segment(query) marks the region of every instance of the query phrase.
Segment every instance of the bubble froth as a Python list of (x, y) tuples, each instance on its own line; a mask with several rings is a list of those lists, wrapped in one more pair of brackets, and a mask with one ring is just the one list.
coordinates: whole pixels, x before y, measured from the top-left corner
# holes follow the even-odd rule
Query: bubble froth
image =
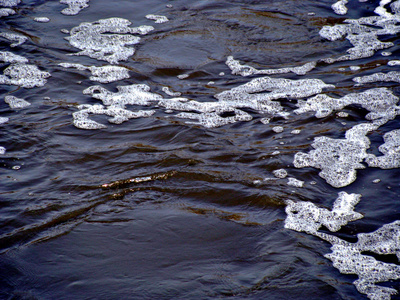
[(23, 99), (15, 97), (16, 96), (6, 96), (5, 98), (5, 102), (9, 105), (11, 109), (19, 109), (27, 107), (31, 105), (32, 104)]
[(11, 65), (4, 70), (4, 75), (0, 75), (0, 84), (15, 85), (27, 88), (30, 88), (42, 86), (47, 82), (46, 78), (51, 77), (50, 73), (38, 70), (38, 66), (19, 63)]
[(76, 15), (83, 9), (89, 7), (88, 2), (89, 4), (89, 0), (60, 0), (60, 3), (68, 5), (68, 8), (63, 9), (61, 12), (62, 14), (67, 15)]
[(82, 23), (78, 26), (73, 28), (70, 32), (70, 37), (66, 37), (71, 45), (83, 51), (78, 52), (72, 55), (85, 55), (100, 60), (105, 60), (112, 64), (116, 64), (122, 60), (124, 61), (134, 54), (135, 49), (131, 47), (126, 47), (140, 43), (140, 37), (133, 35), (138, 34), (144, 35), (154, 29), (152, 26), (128, 27), (132, 24), (128, 20), (121, 18), (109, 18), (90, 23), (86, 22)]
[(11, 47), (15, 47), (20, 45), (24, 43), (28, 38), (26, 36), (19, 34), (7, 32), (2, 32), (1, 34), (0, 32), (0, 36), (7, 39), (12, 42), (10, 45)]
[(239, 61), (234, 59), (233, 56), (228, 56), (226, 61), (226, 65), (231, 69), (233, 75), (240, 75), (245, 77), (252, 75), (262, 75), (260, 74), (268, 75), (288, 73), (292, 72), (298, 75), (304, 75), (316, 67), (316, 62), (309, 62), (304, 65), (296, 67), (291, 67), (276, 69), (272, 69), (258, 70), (255, 68), (248, 65), (241, 65)]
[(0, 6), (7, 7), (13, 7), (18, 5), (21, 1), (22, 0), (0, 0)]
[(361, 195), (357, 194), (348, 194), (344, 192), (340, 192), (338, 197), (333, 204), (333, 209), (330, 211), (324, 208), (320, 208), (310, 202), (295, 202), (291, 200), (287, 200), (285, 227), (296, 231), (309, 233), (331, 243), (331, 247), (332, 253), (325, 255), (342, 274), (356, 274), (359, 278), (353, 283), (359, 292), (365, 294), (371, 299), (390, 299), (391, 295), (397, 294), (396, 290), (392, 288), (379, 286), (375, 283), (399, 279), (400, 277), (400, 266), (394, 264), (382, 262), (377, 260), (371, 256), (363, 254), (365, 252), (372, 252), (380, 255), (391, 254), (395, 254), (400, 261), (400, 221), (396, 221), (392, 223), (384, 225), (379, 229), (370, 233), (361, 233), (357, 235), (358, 239), (357, 243), (350, 243), (335, 236), (317, 231), (323, 226), (327, 227), (332, 232), (337, 231), (349, 222), (357, 220), (363, 217), (360, 213), (354, 212), (355, 205), (359, 202)]
[(170, 20), (167, 17), (159, 15), (149, 14), (145, 16), (147, 17), (146, 18), (150, 20), (154, 20), (157, 24), (168, 22)]
[(356, 169), (363, 169), (366, 167), (361, 163), (367, 156), (366, 150), (370, 147), (370, 142), (366, 135), (369, 132), (379, 128), (379, 124), (367, 123), (363, 123), (355, 126), (346, 132), (346, 139), (334, 139), (324, 136), (315, 138), (312, 147), (316, 150), (312, 150), (308, 153), (299, 152), (295, 154), (294, 161), (294, 166), (297, 168), (312, 167), (321, 169), (319, 176), (325, 179), (331, 185), (337, 188), (347, 186), (356, 180)]
[(129, 71), (127, 68), (119, 66), (101, 66), (103, 67), (89, 66), (89, 67), (79, 64), (63, 63), (58, 64), (65, 68), (75, 68), (79, 70), (89, 70), (92, 74), (90, 80), (99, 82), (103, 83), (107, 83), (129, 78)]
[(366, 120), (375, 120), (379, 119), (386, 120), (394, 119), (400, 111), (400, 107), (396, 105), (399, 101), (398, 97), (394, 95), (392, 91), (386, 88), (375, 88), (359, 93), (355, 93), (349, 94), (341, 98), (333, 98), (324, 94), (320, 94), (305, 101), (300, 99), (297, 104), (298, 108), (294, 112), (298, 114), (304, 113), (310, 111), (315, 111), (315, 116), (318, 118), (322, 118), (330, 115), (335, 110), (339, 110), (351, 104), (358, 104), (369, 111), (371, 112), (366, 115)]
[(2, 61), (8, 63), (27, 63), (28, 61), (28, 59), (22, 56), (15, 54), (11, 52), (5, 51), (1, 51), (0, 54), (0, 61)]
[(384, 73), (373, 73), (375, 74), (359, 77), (357, 77), (352, 80), (356, 82), (356, 83), (363, 84), (367, 83), (382, 82), (400, 82), (400, 72), (394, 71), (390, 71), (392, 72)]
[(381, 156), (376, 156), (372, 154), (368, 154), (366, 161), (370, 167), (378, 167), (382, 169), (386, 169), (399, 168), (400, 166), (400, 129), (394, 130), (389, 132), (384, 135), (384, 141), (386, 142), (379, 147), (379, 151), (385, 155)]
[(16, 13), (13, 9), (7, 8), (0, 8), (0, 18), (2, 17), (11, 16), (9, 15), (14, 15)]
[(86, 129), (100, 129), (108, 127), (90, 119), (89, 116), (91, 114), (106, 115), (112, 117), (107, 120), (111, 123), (120, 124), (130, 119), (144, 117), (148, 117), (154, 114), (156, 112), (151, 110), (147, 111), (140, 110), (135, 112), (122, 108), (118, 106), (111, 106), (105, 107), (102, 105), (80, 105), (78, 107), (79, 111), (73, 113), (74, 124), (77, 128)]

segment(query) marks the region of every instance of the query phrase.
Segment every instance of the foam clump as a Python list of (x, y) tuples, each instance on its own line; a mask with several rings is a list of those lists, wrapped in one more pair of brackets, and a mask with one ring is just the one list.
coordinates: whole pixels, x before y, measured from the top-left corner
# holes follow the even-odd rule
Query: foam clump
[(332, 210), (317, 207), (316, 205), (311, 202), (295, 202), (291, 200), (286, 201), (287, 206), (285, 210), (287, 214), (287, 217), (285, 221), (285, 228), (301, 232), (303, 231), (309, 233), (314, 234), (323, 226), (327, 227), (330, 231), (338, 231), (343, 226), (354, 220), (360, 219), (363, 217), (361, 213), (354, 212), (355, 205), (360, 201), (361, 195), (357, 194), (348, 194), (345, 192), (340, 192), (338, 197), (335, 201)]
[(0, 147), (0, 155), (4, 155), (6, 152), (6, 148), (1, 146)]
[(378, 167), (382, 169), (386, 169), (399, 168), (400, 166), (400, 129), (394, 130), (387, 133), (383, 136), (385, 143), (379, 147), (379, 151), (385, 155), (381, 156), (376, 156), (372, 154), (368, 154), (366, 161), (369, 167)]
[(400, 99), (392, 93), (393, 92), (386, 88), (375, 88), (359, 93), (352, 93), (340, 98), (333, 98), (324, 94), (320, 94), (305, 101), (300, 99), (297, 104), (299, 108), (293, 111), (297, 114), (300, 114), (311, 111), (315, 111), (315, 117), (322, 118), (330, 115), (335, 110), (339, 110), (351, 104), (358, 104), (369, 111), (371, 112), (366, 115), (366, 120), (376, 120), (380, 119), (384, 122), (395, 118), (400, 110), (400, 107), (396, 105)]
[(22, 0), (0, 0), (0, 6), (7, 7), (13, 7), (18, 5), (21, 1)]
[(7, 8), (0, 8), (0, 18), (2, 17), (11, 16), (9, 15), (14, 15), (16, 13), (13, 9)]
[(3, 73), (5, 75), (0, 75), (0, 84), (17, 85), (26, 88), (30, 88), (42, 86), (47, 82), (46, 78), (51, 77), (50, 73), (38, 70), (38, 66), (19, 63), (11, 65), (5, 69)]
[(5, 117), (0, 117), (0, 125), (5, 123), (9, 121), (9, 118)]
[(90, 95), (94, 98), (101, 100), (103, 104), (108, 106), (111, 105), (123, 107), (126, 105), (141, 105), (146, 106), (156, 102), (163, 99), (160, 95), (150, 92), (150, 87), (144, 84), (133, 84), (135, 85), (123, 86), (117, 86), (118, 92), (113, 93), (104, 88), (100, 86), (93, 86), (88, 88), (83, 91), (83, 94)]
[(353, 81), (360, 84), (370, 83), (377, 82), (400, 82), (400, 72), (394, 71), (390, 71), (392, 72), (384, 73), (380, 72), (365, 76), (359, 77), (354, 78)]
[(333, 252), (324, 256), (328, 258), (333, 262), (333, 266), (337, 268), (342, 274), (354, 274), (358, 275), (359, 279), (353, 282), (359, 292), (365, 294), (371, 299), (391, 299), (391, 295), (399, 293), (395, 289), (376, 285), (376, 283), (400, 279), (400, 266), (395, 264), (382, 262), (377, 260), (373, 257), (362, 253), (366, 251), (382, 255), (395, 254), (400, 260), (400, 221), (395, 221), (382, 227), (374, 232), (357, 234), (358, 242), (353, 244), (342, 241), (340, 243), (334, 243), (331, 249)]
[(400, 65), (400, 60), (392, 60), (388, 62), (388, 65), (391, 66), (395, 66)]
[[(333, 26), (324, 26), (319, 33), (322, 37), (332, 41), (338, 40), (344, 37), (354, 46), (347, 50), (348, 54), (335, 58), (330, 58), (323, 60), (328, 63), (332, 63), (337, 61), (354, 60), (373, 56), (376, 51), (388, 48), (395, 45), (391, 42), (383, 42), (378, 39), (379, 36), (390, 35), (397, 35), (400, 31), (400, 27), (398, 24), (400, 17), (397, 8), (398, 4), (396, 2), (391, 5), (394, 14), (388, 13), (381, 4), (375, 12), (379, 12), (377, 16), (371, 16), (358, 19), (348, 19), (344, 21), (348, 24), (337, 24)], [(337, 1), (338, 9), (344, 1)], [(343, 12), (345, 10), (337, 10)]]
[(34, 21), (41, 23), (47, 23), (51, 20), (47, 17), (36, 17), (35, 16)]
[(290, 186), (301, 188), (304, 186), (304, 181), (299, 180), (295, 178), (288, 178), (288, 183), (286, 183)]
[(265, 74), (263, 75), (268, 75), (288, 73), (292, 72), (298, 75), (304, 75), (316, 67), (316, 62), (309, 62), (304, 65), (296, 67), (291, 67), (276, 69), (271, 69), (259, 70), (251, 66), (247, 65), (241, 65), (239, 61), (234, 59), (233, 56), (228, 56), (226, 61), (226, 65), (230, 68), (233, 75), (240, 75), (245, 77), (247, 76)]
[(127, 110), (118, 106), (110, 106), (106, 107), (96, 104), (98, 105), (82, 105), (78, 106), (79, 111), (73, 113), (74, 124), (77, 128), (86, 129), (100, 129), (108, 127), (95, 121), (94, 121), (89, 118), (90, 114), (104, 115), (111, 116), (108, 120), (110, 123), (119, 124), (134, 118), (144, 117), (148, 117), (154, 114), (156, 112), (151, 110), (147, 111), (140, 110), (135, 112)]
[(166, 86), (162, 88), (162, 91), (168, 95), (174, 97), (180, 97), (182, 94), (183, 93), (177, 92), (170, 91), (172, 90), (168, 87)]
[(278, 178), (282, 179), (287, 177), (288, 174), (286, 170), (284, 169), (277, 169), (279, 170), (275, 170), (272, 172), (275, 177)]
[(355, 205), (359, 202), (361, 195), (357, 194), (348, 194), (345, 192), (340, 192), (338, 197), (334, 202), (332, 210), (321, 208), (310, 202), (295, 202), (291, 200), (287, 200), (285, 227), (286, 228), (300, 232), (305, 232), (313, 235), (331, 243), (331, 247), (332, 253), (325, 255), (342, 274), (356, 274), (359, 278), (353, 283), (359, 292), (365, 294), (371, 299), (390, 299), (392, 295), (397, 294), (397, 291), (393, 288), (376, 285), (376, 283), (400, 279), (400, 266), (395, 264), (382, 262), (369, 255), (363, 253), (370, 252), (380, 255), (395, 254), (400, 261), (400, 220), (383, 226), (374, 232), (357, 234), (358, 241), (355, 243), (350, 243), (335, 236), (330, 234), (318, 231), (323, 225), (332, 232), (338, 231), (343, 226), (349, 222), (357, 220), (363, 217), (360, 213), (354, 212)]
[(31, 105), (32, 104), (23, 99), (15, 97), (16, 96), (6, 96), (5, 98), (5, 102), (9, 105), (11, 109), (18, 109), (25, 108)]
[(15, 47), (20, 45), (24, 43), (28, 38), (26, 36), (19, 34), (7, 32), (2, 32), (1, 34), (0, 32), (0, 37), (6, 38), (7, 39), (12, 42), (10, 45), (11, 47)]
[(366, 167), (361, 163), (367, 156), (366, 150), (370, 147), (370, 142), (366, 135), (369, 132), (378, 129), (380, 124), (366, 123), (356, 125), (347, 131), (344, 139), (334, 139), (324, 136), (315, 138), (312, 147), (316, 150), (312, 150), (308, 153), (299, 152), (295, 154), (294, 161), (294, 166), (297, 168), (312, 167), (321, 169), (319, 176), (326, 180), (327, 183), (337, 188), (347, 186), (356, 180), (356, 169), (363, 169)]
[(119, 66), (101, 66), (103, 67), (89, 66), (89, 67), (79, 64), (63, 63), (58, 64), (65, 68), (75, 68), (79, 70), (89, 70), (92, 74), (90, 80), (99, 82), (103, 83), (107, 83), (129, 78), (129, 69)]
[(0, 51), (0, 61), (2, 61), (6, 63), (27, 63), (28, 61), (28, 59), (22, 56), (15, 54), (11, 52), (5, 51)]
[(349, 2), (346, 0), (339, 0), (331, 6), (335, 13), (341, 15), (345, 15), (347, 12), (348, 11), (346, 5)]
[(60, 0), (60, 3), (68, 5), (68, 8), (63, 9), (61, 12), (62, 14), (67, 15), (76, 15), (83, 9), (89, 7), (88, 2), (89, 4), (89, 0)]
[(145, 16), (146, 18), (150, 20), (154, 20), (156, 24), (168, 22), (170, 20), (167, 17), (159, 15), (149, 14)]
[(134, 54), (135, 49), (127, 46), (138, 44), (141, 38), (133, 34), (146, 34), (154, 29), (152, 26), (129, 27), (131, 22), (122, 18), (109, 18), (90, 23), (86, 22), (82, 23), (78, 26), (73, 28), (70, 32), (70, 37), (66, 37), (66, 38), (72, 46), (81, 50), (83, 50), (72, 55), (86, 55), (92, 58), (107, 61), (112, 64), (117, 64), (120, 60), (124, 61)]

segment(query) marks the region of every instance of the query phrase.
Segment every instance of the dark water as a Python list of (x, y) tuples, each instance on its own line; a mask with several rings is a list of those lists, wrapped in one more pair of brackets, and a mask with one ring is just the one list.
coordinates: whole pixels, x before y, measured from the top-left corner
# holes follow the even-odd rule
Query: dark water
[[(85, 56), (67, 56), (77, 51), (64, 38), (60, 30), (111, 17), (127, 18), (134, 26), (151, 25), (156, 29), (142, 38), (133, 57), (119, 64), (130, 69), (131, 78), (101, 85), (114, 92), (119, 85), (142, 83), (149, 85), (152, 92), (162, 94), (162, 87), (167, 86), (188, 98), (199, 101), (213, 101), (213, 95), (247, 82), (250, 78), (233, 75), (225, 63), (227, 55), (261, 69), (294, 66), (344, 53), (349, 47), (347, 40), (327, 41), (318, 34), (322, 26), (341, 23), (345, 17), (336, 15), (331, 8), (332, 1), (180, 1), (118, 1), (92, 0), (89, 7), (72, 17), (59, 13), (65, 6), (56, 1), (24, 1), (15, 8), (16, 15), (0, 18), (1, 29), (20, 33), (28, 37), (28, 41), (14, 49), (6, 39), (0, 38), (0, 49), (24, 56), (41, 69), (52, 74), (45, 86), (29, 89), (0, 84), (1, 99), (8, 95), (24, 98), (33, 105), (21, 110), (13, 110), (0, 99), (0, 117), (9, 117), (9, 122), (0, 125), (0, 145), (8, 150), (0, 159), (0, 299), (366, 299), (352, 284), (357, 276), (341, 274), (325, 256), (331, 245), (310, 235), (285, 229), (285, 199), (309, 201), (329, 209), (340, 191), (363, 194), (357, 209), (365, 217), (346, 226), (337, 235), (352, 242), (360, 232), (370, 232), (399, 218), (399, 169), (368, 168), (357, 171), (357, 181), (338, 190), (317, 175), (319, 170), (312, 168), (295, 169), (292, 158), (299, 151), (308, 152), (316, 135), (343, 139), (346, 130), (363, 120), (367, 111), (356, 105), (343, 109), (350, 114), (344, 122), (334, 114), (322, 119), (315, 118), (313, 114), (293, 115), (288, 119), (276, 118), (269, 124), (260, 123), (261, 115), (250, 110), (253, 120), (212, 128), (186, 124), (186, 120), (173, 117), (155, 106), (145, 108), (157, 110), (153, 117), (134, 119), (119, 125), (108, 124), (104, 115), (91, 118), (109, 127), (99, 130), (84, 130), (74, 127), (72, 116), (78, 104), (98, 104), (98, 100), (82, 93), (85, 88), (98, 84), (89, 79), (90, 72), (62, 68), (57, 64), (65, 62), (99, 66), (108, 64)], [(360, 64), (365, 67), (356, 75), (395, 70), (386, 65), (388, 58), (377, 54), (352, 63), (320, 64), (303, 78), (315, 78), (336, 86), (335, 96), (363, 90), (354, 86), (354, 72), (341, 72), (337, 68)], [(347, 19), (370, 15), (379, 1), (349, 2)], [(399, 127), (397, 117), (369, 135), (372, 143), (368, 152), (378, 154), (383, 134)], [(264, 183), (263, 178), (273, 177), (272, 170), (285, 168), (291, 176), (306, 182), (303, 188), (288, 186), (285, 180)], [(143, 17), (151, 13), (166, 15), (170, 21), (161, 25)], [(399, 97), (399, 83), (388, 82), (368, 87), (387, 86)], [(38, 23), (32, 19), (38, 16), (50, 17), (50, 23)], [(272, 76), (298, 80), (298, 75), (290, 73)], [(399, 59), (400, 53), (395, 45), (390, 60)], [(399, 290), (399, 280), (385, 284)], [(271, 130), (276, 125), (286, 129), (280, 134)], [(293, 110), (294, 102), (284, 101), (283, 106)], [(190, 74), (189, 78), (181, 80), (176, 77), (181, 74)], [(301, 129), (301, 135), (290, 134), (292, 129)], [(391, 41), (398, 46), (398, 39), (391, 37)], [(382, 179), (378, 184), (371, 183), (376, 178)]]

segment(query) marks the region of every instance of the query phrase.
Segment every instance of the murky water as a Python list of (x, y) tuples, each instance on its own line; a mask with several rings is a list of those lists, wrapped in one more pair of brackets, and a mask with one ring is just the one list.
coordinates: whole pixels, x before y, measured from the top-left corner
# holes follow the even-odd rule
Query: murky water
[[(399, 196), (400, 192), (399, 115), (400, 80), (399, 63), (400, 1), (340, 1), (332, 8), (335, 1), (236, 1), (214, 0), (82, 1), (83, 9), (62, 11), (69, 6), (58, 1), (0, 1), (0, 17), (0, 94), (0, 299), (367, 299), (400, 299), (398, 295), (379, 287), (400, 290), (400, 255)], [(336, 200), (340, 192), (361, 194), (352, 205)]]

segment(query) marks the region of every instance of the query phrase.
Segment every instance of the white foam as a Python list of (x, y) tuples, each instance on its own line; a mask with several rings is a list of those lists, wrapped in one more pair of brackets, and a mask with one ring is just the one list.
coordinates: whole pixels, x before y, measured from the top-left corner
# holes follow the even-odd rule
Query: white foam
[(183, 94), (179, 92), (175, 92), (171, 91), (169, 87), (166, 86), (162, 88), (162, 91), (168, 95), (174, 97), (179, 97)]
[(324, 94), (320, 94), (305, 101), (300, 99), (297, 104), (299, 108), (293, 111), (297, 114), (300, 114), (311, 111), (315, 111), (315, 116), (318, 118), (322, 118), (330, 115), (335, 110), (340, 110), (349, 105), (354, 104), (358, 104), (369, 111), (371, 112), (366, 115), (366, 120), (381, 120), (381, 122), (386, 122), (396, 117), (400, 110), (400, 107), (396, 105), (399, 101), (398, 97), (394, 95), (392, 91), (386, 88), (375, 88), (359, 93), (352, 93), (340, 98), (333, 98)]
[(275, 170), (272, 172), (275, 177), (278, 178), (282, 179), (287, 177), (288, 174), (286, 170), (284, 169), (277, 169), (279, 170)]
[(27, 63), (28, 61), (28, 59), (22, 56), (15, 54), (11, 52), (5, 51), (0, 51), (0, 60), (7, 63)]
[(147, 17), (145, 18), (152, 20), (156, 21), (154, 22), (157, 23), (164, 23), (169, 21), (169, 19), (167, 17), (159, 15), (149, 14), (145, 16)]
[(400, 65), (400, 60), (392, 60), (388, 62), (388, 65), (391, 66), (395, 66)]
[(339, 0), (331, 6), (335, 13), (341, 15), (345, 15), (347, 12), (348, 11), (346, 5), (349, 2), (346, 0)]
[(99, 82), (103, 83), (107, 83), (129, 78), (129, 69), (119, 66), (109, 66), (111, 65), (101, 67), (91, 66), (88, 67), (80, 64), (66, 63), (60, 63), (59, 65), (65, 68), (75, 68), (79, 70), (89, 70), (92, 74), (90, 80)]
[(50, 22), (50, 19), (47, 17), (36, 17), (35, 16), (34, 21), (41, 23), (46, 23)]
[(378, 167), (382, 169), (386, 169), (399, 168), (400, 166), (400, 129), (394, 130), (389, 132), (384, 135), (384, 141), (386, 142), (379, 147), (379, 151), (385, 155), (381, 156), (376, 156), (372, 154), (368, 154), (366, 161), (370, 167)]
[(275, 126), (271, 129), (275, 132), (278, 133), (280, 133), (284, 131), (284, 128), (281, 126)]
[(73, 28), (70, 32), (70, 37), (65, 37), (73, 47), (83, 50), (72, 55), (85, 55), (100, 60), (105, 60), (112, 64), (116, 64), (122, 60), (124, 61), (134, 54), (135, 49), (129, 46), (139, 43), (141, 39), (133, 34), (146, 34), (155, 28), (151, 26), (129, 27), (132, 23), (127, 20), (122, 18), (109, 18), (90, 23), (86, 22), (82, 23), (78, 26)]
[(0, 84), (16, 85), (21, 87), (30, 88), (42, 86), (47, 82), (46, 78), (51, 77), (50, 73), (38, 70), (38, 66), (19, 63), (16, 63), (11, 65), (4, 70), (4, 75), (0, 75)]
[(312, 147), (316, 150), (311, 150), (308, 154), (300, 152), (295, 154), (294, 165), (297, 168), (312, 167), (321, 169), (319, 176), (325, 179), (331, 185), (337, 188), (347, 186), (356, 180), (356, 169), (365, 169), (364, 165), (360, 163), (367, 157), (366, 150), (370, 147), (370, 142), (366, 135), (367, 133), (379, 128), (379, 124), (367, 123), (356, 125), (347, 131), (345, 139), (334, 139), (324, 136), (315, 138)]
[(6, 96), (5, 98), (5, 102), (9, 105), (11, 109), (18, 109), (25, 108), (31, 105), (32, 104), (23, 99), (15, 97), (16, 96)]
[(89, 4), (89, 0), (60, 0), (60, 3), (68, 5), (68, 8), (63, 9), (61, 12), (62, 14), (67, 15), (76, 15), (83, 9), (89, 7), (88, 2)]
[(390, 71), (392, 72), (384, 73), (380, 72), (365, 76), (359, 77), (354, 78), (353, 81), (360, 84), (370, 83), (379, 82), (400, 82), (400, 72), (396, 71)]
[(288, 183), (286, 183), (290, 186), (299, 187), (297, 188), (302, 188), (304, 185), (304, 181), (299, 180), (295, 178), (288, 178)]
[(298, 75), (304, 75), (316, 67), (316, 62), (310, 62), (298, 67), (291, 67), (276, 69), (272, 69), (258, 70), (255, 68), (248, 65), (241, 65), (239, 61), (234, 59), (233, 56), (228, 56), (226, 61), (226, 65), (231, 69), (233, 75), (239, 75), (243, 76), (258, 75), (264, 74), (265, 75), (281, 74), (288, 73), (292, 72)]
[(4, 155), (6, 152), (6, 148), (1, 146), (0, 147), (0, 155)]
[(0, 8), (0, 18), (3, 17), (4, 17), (16, 14), (16, 13), (13, 9), (7, 8)]
[(77, 128), (86, 129), (100, 129), (108, 127), (104, 125), (89, 119), (90, 114), (104, 115), (111, 116), (108, 120), (111, 123), (120, 124), (131, 119), (143, 117), (148, 117), (156, 113), (153, 110), (145, 111), (142, 110), (134, 112), (117, 106), (111, 106), (105, 107), (102, 105), (78, 105), (79, 112), (73, 112), (74, 124)]
[(20, 45), (24, 43), (28, 38), (26, 36), (19, 34), (7, 32), (2, 32), (1, 34), (0, 32), (0, 36), (5, 38), (12, 42), (14, 42), (10, 44), (11, 47), (15, 47)]
[(9, 121), (9, 118), (7, 117), (0, 117), (0, 125), (5, 123)]
[(348, 194), (345, 192), (340, 192), (338, 197), (335, 201), (331, 211), (327, 209), (318, 207), (311, 202), (295, 202), (291, 200), (286, 201), (287, 206), (285, 210), (287, 214), (284, 227), (290, 229), (301, 232), (306, 232), (312, 234), (317, 233), (321, 226), (326, 226), (331, 231), (338, 231), (343, 226), (354, 220), (360, 219), (363, 217), (361, 213), (354, 212), (354, 206), (360, 201), (361, 195), (357, 194)]
[(301, 130), (299, 129), (295, 129), (291, 131), (291, 134), (293, 134), (297, 135), (301, 133)]
[(21, 1), (22, 0), (0, 0), (0, 6), (7, 7), (13, 7), (18, 5)]
[(111, 105), (123, 107), (126, 105), (141, 105), (146, 106), (156, 102), (163, 99), (160, 95), (150, 92), (150, 87), (144, 84), (133, 84), (135, 85), (123, 86), (117, 86), (118, 92), (113, 93), (100, 86), (93, 86), (88, 88), (83, 91), (83, 94), (91, 95), (92, 97), (97, 99), (102, 100), (103, 104), (108, 106)]

